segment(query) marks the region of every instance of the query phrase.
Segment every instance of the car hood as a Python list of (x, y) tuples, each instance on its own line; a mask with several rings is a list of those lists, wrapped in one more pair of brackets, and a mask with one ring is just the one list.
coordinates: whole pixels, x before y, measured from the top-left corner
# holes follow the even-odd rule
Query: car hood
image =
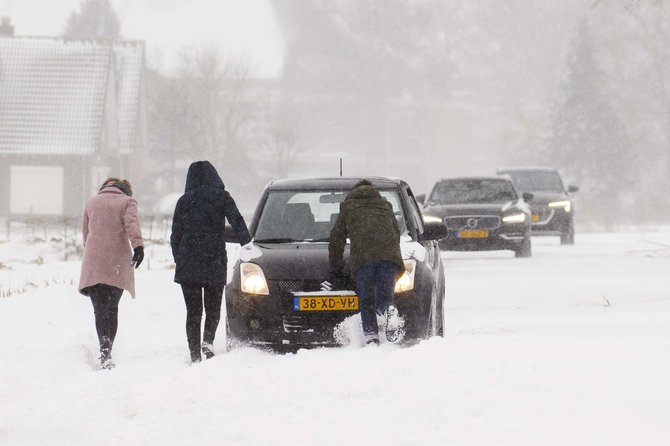
[(531, 202), (532, 205), (545, 205), (551, 202), (568, 200), (571, 198), (564, 193), (558, 192), (538, 191), (540, 192), (532, 192), (533, 196), (533, 200)]
[(515, 202), (509, 202), (502, 204), (468, 204), (446, 205), (433, 205), (425, 208), (424, 213), (427, 215), (433, 215), (443, 217), (469, 215), (493, 215), (498, 216), (502, 214), (502, 212), (512, 207)]
[[(288, 279), (295, 280), (325, 280), (329, 278), (330, 270), (328, 243), (306, 243), (256, 244), (257, 253), (247, 261), (260, 265), (267, 280), (284, 280)], [(400, 246), (403, 259), (412, 258), (422, 263), (425, 259), (427, 252), (425, 247), (419, 243), (414, 241), (408, 236), (402, 236)], [(349, 245), (347, 244), (344, 251), (345, 273), (349, 273), (347, 268), (349, 264)]]
[[(253, 258), (251, 262), (258, 264), (263, 270), (265, 276), (267, 280), (294, 279), (315, 279), (324, 280), (328, 279), (330, 271), (328, 248), (328, 243), (284, 243), (282, 244), (256, 244), (260, 249), (260, 256)], [(344, 256), (347, 263), (349, 256), (349, 251), (347, 247)]]

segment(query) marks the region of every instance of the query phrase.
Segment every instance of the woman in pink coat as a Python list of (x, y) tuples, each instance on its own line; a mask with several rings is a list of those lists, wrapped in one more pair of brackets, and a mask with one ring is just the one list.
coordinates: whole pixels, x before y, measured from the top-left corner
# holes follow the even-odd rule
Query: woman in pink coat
[(103, 184), (98, 194), (87, 201), (83, 218), (83, 234), (84, 250), (79, 287), (80, 293), (90, 297), (94, 311), (96, 328), (100, 347), (100, 367), (106, 369), (114, 368), (111, 352), (118, 325), (118, 305), (124, 290), (128, 290), (133, 298), (135, 293), (133, 267), (138, 268), (143, 259), (143, 240), (137, 214), (138, 208), (137, 202), (133, 197), (130, 182), (116, 178), (108, 178)]

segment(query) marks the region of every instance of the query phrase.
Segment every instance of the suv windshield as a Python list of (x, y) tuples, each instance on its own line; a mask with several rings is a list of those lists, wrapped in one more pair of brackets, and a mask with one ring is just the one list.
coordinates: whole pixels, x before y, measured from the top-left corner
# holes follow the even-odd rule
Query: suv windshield
[(558, 172), (554, 171), (510, 171), (505, 173), (509, 175), (514, 182), (518, 190), (526, 192), (546, 191), (549, 192), (562, 192), (564, 188), (561, 178)]
[(512, 185), (509, 180), (499, 179), (460, 179), (458, 180), (445, 180), (438, 183), (433, 190), (429, 199), (429, 203), (436, 204), (472, 204), (495, 203), (503, 203), (517, 199), (517, 195)]
[[(270, 191), (261, 213), (254, 237), (257, 242), (276, 243), (286, 243), (296, 241), (328, 241), (331, 230), (339, 214), (339, 205), (349, 193), (345, 191), (312, 190), (308, 191)], [(401, 234), (407, 233), (407, 229), (402, 208), (397, 190), (379, 190), (380, 194), (391, 204), (397, 219)]]

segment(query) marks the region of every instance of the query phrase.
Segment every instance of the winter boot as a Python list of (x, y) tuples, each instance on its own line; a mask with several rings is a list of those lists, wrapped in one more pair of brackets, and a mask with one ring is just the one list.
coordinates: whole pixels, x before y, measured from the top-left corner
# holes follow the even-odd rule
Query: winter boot
[(101, 342), (100, 349), (101, 354), (99, 359), (100, 363), (100, 369), (102, 370), (104, 369), (109, 370), (115, 367), (111, 354), (112, 345), (111, 341), (107, 338), (103, 338)]
[(378, 335), (373, 333), (366, 333), (365, 335), (366, 345), (378, 345), (380, 344)]
[(197, 351), (191, 351), (190, 355), (191, 359), (191, 363), (193, 364), (201, 362), (202, 359), (200, 351), (199, 350)]
[(206, 359), (210, 359), (215, 356), (213, 348), (213, 346), (211, 343), (203, 342), (202, 347), (202, 352), (206, 358)]
[(403, 320), (399, 317), (398, 312), (396, 307), (390, 304), (386, 312), (385, 334), (388, 341), (392, 343), (396, 343), (402, 339), (404, 335), (404, 331), (403, 328), (404, 324)]

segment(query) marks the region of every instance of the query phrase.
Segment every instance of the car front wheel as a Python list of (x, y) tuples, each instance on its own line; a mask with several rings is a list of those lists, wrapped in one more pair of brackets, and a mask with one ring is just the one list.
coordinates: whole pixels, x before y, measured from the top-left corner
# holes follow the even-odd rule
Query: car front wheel
[(515, 250), (515, 257), (526, 258), (531, 257), (532, 253), (531, 240), (530, 231), (527, 231), (524, 237), (524, 239), (520, 246)]
[(574, 243), (574, 225), (572, 221), (570, 221), (566, 226), (561, 233), (560, 240), (561, 245), (573, 245)]

